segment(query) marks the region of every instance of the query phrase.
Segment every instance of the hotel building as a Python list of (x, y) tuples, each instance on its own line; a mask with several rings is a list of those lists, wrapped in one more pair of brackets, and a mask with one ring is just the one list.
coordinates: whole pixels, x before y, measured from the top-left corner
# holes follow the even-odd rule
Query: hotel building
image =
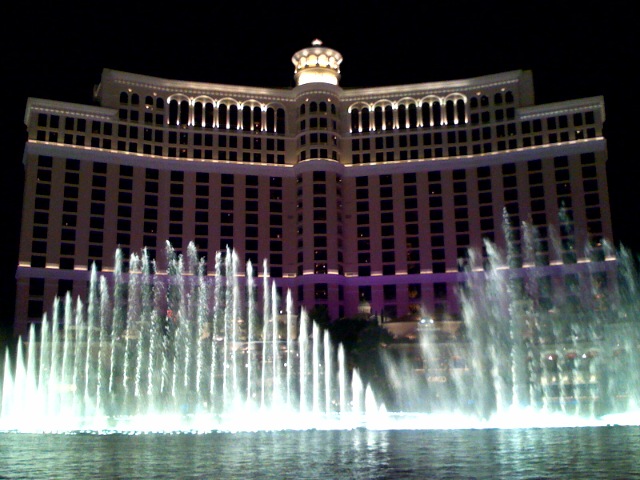
[[(602, 240), (612, 238), (606, 171), (607, 150), (603, 130), (605, 115), (602, 96), (535, 105), (532, 72), (519, 70), (459, 80), (364, 88), (340, 87), (341, 54), (317, 41), (293, 55), (295, 87), (280, 89), (171, 80), (106, 69), (94, 91), (95, 106), (29, 98), (24, 119), (29, 133), (24, 152), (25, 181), (14, 334), (21, 334), (51, 308), (54, 297), (68, 292), (85, 297), (91, 264), (107, 274), (113, 270), (115, 249), (120, 246), (126, 255), (146, 248), (163, 272), (166, 240), (183, 254), (192, 240), (202, 255), (212, 260), (218, 250), (233, 246), (242, 261), (252, 261), (261, 276), (264, 258), (281, 293), (291, 289), (294, 303), (309, 310), (325, 305), (331, 319), (354, 316), (365, 309), (388, 320), (425, 314), (436, 320), (459, 318), (458, 286), (465, 283), (469, 248), (486, 257), (483, 238), (505, 247), (505, 232), (513, 239), (511, 266), (520, 270), (536, 269), (547, 291), (562, 291), (580, 282), (580, 273), (606, 263)], [(527, 256), (522, 221), (538, 229), (535, 256)]]

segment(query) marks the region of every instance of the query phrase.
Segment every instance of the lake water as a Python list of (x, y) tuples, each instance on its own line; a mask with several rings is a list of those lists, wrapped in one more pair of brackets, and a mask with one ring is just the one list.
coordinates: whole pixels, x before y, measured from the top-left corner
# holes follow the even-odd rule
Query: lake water
[(317, 430), (240, 433), (176, 434), (30, 434), (0, 433), (0, 478), (46, 478), (67, 479), (90, 478), (145, 478), (262, 479), (491, 479), (625, 479), (640, 478), (640, 427), (633, 426), (560, 428), (444, 430)]

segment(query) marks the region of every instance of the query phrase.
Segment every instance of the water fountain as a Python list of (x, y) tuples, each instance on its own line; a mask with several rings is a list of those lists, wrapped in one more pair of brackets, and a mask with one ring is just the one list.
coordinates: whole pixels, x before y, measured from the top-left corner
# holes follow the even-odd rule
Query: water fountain
[[(25, 343), (19, 341), (14, 361), (7, 351), (2, 385), (0, 431), (214, 431), (301, 429), (349, 429), (363, 426), (370, 429), (465, 428), (627, 424), (640, 424), (639, 326), (640, 280), (627, 251), (617, 252), (617, 260), (588, 263), (590, 282), (569, 293), (571, 302), (546, 302), (553, 294), (541, 279), (555, 266), (535, 269), (535, 247), (526, 247), (522, 264), (512, 269), (513, 252), (503, 253), (487, 242), (486, 266), (471, 252), (467, 283), (462, 295), (464, 326), (454, 337), (440, 338), (441, 331), (427, 317), (419, 322), (420, 340), (414, 347), (419, 357), (395, 356), (391, 347), (383, 352), (386, 382), (384, 396), (377, 392), (357, 368), (351, 368), (343, 345), (333, 343), (328, 331), (311, 321), (306, 311), (293, 312), (290, 292), (281, 300), (264, 264), (261, 284), (250, 262), (243, 272), (234, 251), (219, 252), (215, 259), (215, 274), (209, 276), (192, 243), (183, 257), (167, 246), (167, 274), (158, 274), (145, 253), (130, 256), (127, 273), (119, 251), (112, 276), (92, 271), (86, 303), (67, 297), (56, 301), (50, 321), (46, 316), (37, 332), (33, 325)], [(618, 275), (616, 304), (605, 293), (601, 272), (615, 268)], [(535, 244), (535, 236), (525, 228), (525, 243)], [(256, 299), (261, 286), (263, 301)], [(586, 268), (575, 262), (571, 268)]]
[[(443, 335), (436, 322), (426, 317), (420, 321), (420, 336), (413, 362), (407, 354), (386, 359), (388, 374), (397, 402), (388, 406), (390, 410), (428, 412), (429, 421), (439, 425), (515, 427), (581, 425), (600, 425), (610, 423), (640, 425), (640, 281), (634, 257), (624, 247), (616, 252), (605, 242), (585, 252), (585, 258), (599, 260), (594, 262), (573, 260), (559, 265), (541, 266), (536, 260), (538, 239), (535, 231), (523, 224), (522, 255), (509, 243), (505, 253), (489, 242), (484, 243), (487, 253), (484, 261), (472, 250), (467, 267), (467, 281), (460, 291), (464, 323), (454, 335)], [(564, 269), (566, 288), (555, 291), (549, 278), (560, 268)], [(417, 382), (407, 382), (411, 372), (421, 372)], [(551, 241), (561, 250), (555, 232), (551, 231)]]
[(302, 429), (321, 424), (356, 425), (367, 411), (382, 414), (385, 408), (376, 402), (370, 386), (364, 386), (357, 370), (348, 370), (343, 346), (334, 347), (328, 332), (319, 328), (304, 311), (294, 316), (290, 292), (282, 306), (268, 274), (262, 276), (264, 299), (261, 317), (257, 309), (255, 275), (251, 263), (242, 274), (235, 251), (218, 252), (215, 259), (215, 276), (208, 277), (194, 245), (190, 243), (186, 257), (177, 254), (169, 244), (167, 275), (157, 275), (146, 254), (130, 256), (128, 274), (123, 271), (124, 259), (118, 250), (112, 280), (92, 270), (86, 306), (79, 298), (74, 305), (70, 295), (54, 303), (52, 320), (44, 317), (38, 333), (32, 325), (24, 350), (22, 341), (18, 343), (15, 367), (6, 352), (0, 418), (0, 430), (38, 431), (103, 430), (149, 431)]

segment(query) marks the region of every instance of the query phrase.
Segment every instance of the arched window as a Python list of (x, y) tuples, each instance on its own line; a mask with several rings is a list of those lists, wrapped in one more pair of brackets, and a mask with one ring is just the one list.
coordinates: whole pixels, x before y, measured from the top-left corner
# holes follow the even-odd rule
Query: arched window
[(163, 109), (164, 107), (164, 102), (163, 98), (159, 97), (156, 100), (156, 107), (160, 109)]
[(456, 123), (461, 124), (466, 124), (467, 122), (465, 103), (463, 99), (458, 99), (456, 102), (456, 113), (458, 122)]
[(486, 95), (482, 95), (480, 100), (481, 106), (488, 106), (489, 104), (489, 99)]
[(389, 130), (393, 129), (393, 109), (391, 105), (387, 105), (385, 108), (385, 130)]
[(370, 113), (369, 108), (364, 108), (362, 109), (361, 116), (361, 123), (363, 131), (369, 131), (371, 130), (370, 117)]
[(213, 111), (213, 104), (211, 103), (206, 103), (205, 107), (204, 116), (204, 126), (207, 127), (213, 127), (213, 122), (214, 118)]
[(306, 105), (305, 104), (301, 104), (300, 107), (300, 115), (305, 114), (306, 109)]
[(139, 95), (135, 93), (131, 95), (131, 104), (134, 105), (138, 105), (139, 103)]
[(238, 122), (239, 116), (238, 107), (235, 105), (231, 105), (228, 109), (228, 122), (229, 128), (234, 130), (238, 129)]
[(152, 96), (146, 96), (145, 99), (145, 105), (152, 106), (153, 106), (154, 103), (153, 98)]
[(351, 110), (351, 132), (358, 132), (359, 130), (359, 113), (358, 109), (355, 108)]
[(316, 102), (311, 102), (309, 111), (312, 112), (316, 112), (318, 108), (318, 106)]
[(200, 127), (204, 126), (203, 117), (203, 106), (201, 102), (196, 102), (194, 105), (194, 126), (199, 127)]
[(407, 127), (407, 123), (406, 106), (403, 104), (398, 106), (397, 115), (398, 113), (398, 128), (401, 129), (406, 129)]
[(422, 125), (425, 127), (432, 126), (431, 121), (431, 107), (429, 103), (428, 102), (424, 102), (421, 107), (422, 121)]
[(511, 91), (507, 91), (505, 94), (505, 102), (508, 103), (513, 103), (514, 99), (513, 93)]
[(271, 132), (276, 133), (275, 120), (275, 112), (273, 108), (269, 107), (267, 110), (266, 115), (266, 128), (268, 132)]
[(281, 134), (285, 134), (285, 128), (286, 124), (285, 119), (285, 112), (283, 108), (278, 108), (277, 112), (276, 113), (276, 133)]
[(477, 108), (478, 106), (478, 101), (477, 97), (473, 96), (475, 97), (471, 97), (470, 102), (470, 107), (473, 108)]
[(182, 125), (188, 125), (189, 121), (189, 104), (187, 100), (183, 100), (180, 102), (179, 113), (179, 123)]
[(451, 100), (447, 100), (446, 103), (446, 124), (449, 125), (453, 125), (458, 122), (456, 122), (455, 115), (454, 102)]
[(374, 128), (377, 132), (378, 131), (382, 130), (383, 122), (383, 111), (381, 106), (376, 106), (374, 112)]
[(336, 114), (336, 107), (334, 103), (332, 103), (331, 106), (331, 112), (332, 114)]
[(247, 106), (244, 106), (242, 110), (242, 129), (246, 131), (251, 130), (251, 107)]
[(412, 103), (408, 107), (408, 127), (411, 128), (416, 128), (417, 126), (417, 109), (416, 105)]
[(252, 128), (250, 128), (254, 131), (261, 131), (262, 129), (262, 111), (260, 107), (256, 105), (253, 109)]
[(218, 108), (218, 122), (219, 128), (224, 128), (228, 129), (229, 128), (228, 121), (228, 108), (226, 104), (220, 104)]
[(326, 102), (320, 102), (319, 105), (319, 111), (322, 112), (327, 112), (327, 106)]
[(432, 105), (433, 126), (439, 126), (442, 124), (441, 119), (441, 106), (439, 102), (435, 102)]
[(129, 98), (127, 92), (121, 92), (120, 95), (120, 103), (123, 104), (128, 104), (128, 100)]
[(171, 100), (169, 104), (169, 124), (172, 125), (176, 125), (178, 122), (178, 114), (179, 110), (178, 103), (176, 100)]

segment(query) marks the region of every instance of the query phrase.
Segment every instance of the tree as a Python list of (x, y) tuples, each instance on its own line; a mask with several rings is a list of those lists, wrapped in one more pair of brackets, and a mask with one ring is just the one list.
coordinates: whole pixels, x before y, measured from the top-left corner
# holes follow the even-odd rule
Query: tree
[(348, 362), (351, 367), (357, 368), (365, 385), (371, 385), (378, 399), (387, 404), (391, 398), (391, 394), (388, 383), (384, 363), (384, 347), (393, 340), (391, 334), (376, 321), (356, 317), (354, 318), (345, 318), (330, 324), (328, 328), (333, 342), (344, 346)]

